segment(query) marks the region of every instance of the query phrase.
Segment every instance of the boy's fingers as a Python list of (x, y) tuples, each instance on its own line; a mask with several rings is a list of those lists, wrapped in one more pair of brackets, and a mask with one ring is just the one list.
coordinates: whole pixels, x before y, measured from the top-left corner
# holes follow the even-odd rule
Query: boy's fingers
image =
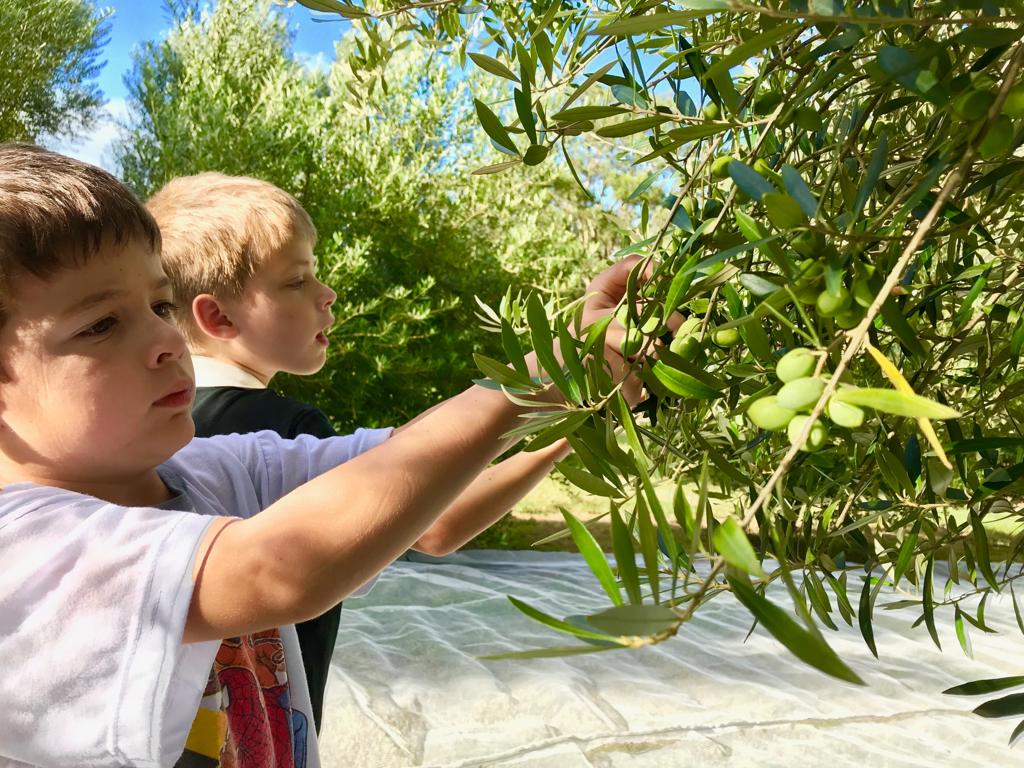
[(666, 321), (666, 325), (673, 336), (674, 336), (686, 318), (683, 314), (677, 311), (672, 314)]
[[(634, 267), (643, 257), (635, 255), (621, 260), (598, 274), (591, 282), (588, 288), (588, 294), (599, 294), (605, 297), (613, 303), (617, 303), (625, 292), (629, 276)], [(649, 263), (641, 276), (641, 283), (649, 278), (653, 266)]]

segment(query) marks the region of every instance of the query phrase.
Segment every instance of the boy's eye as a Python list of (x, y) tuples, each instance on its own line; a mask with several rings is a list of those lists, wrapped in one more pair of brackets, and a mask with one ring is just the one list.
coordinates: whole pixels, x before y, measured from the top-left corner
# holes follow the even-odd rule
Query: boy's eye
[(294, 288), (301, 288), (306, 282), (305, 278), (300, 278), (287, 284), (287, 287)]
[(180, 308), (172, 302), (164, 301), (165, 302), (160, 302), (153, 306), (154, 313), (165, 319), (173, 319), (174, 313)]
[(100, 336), (105, 334), (112, 330), (117, 323), (117, 319), (113, 317), (107, 317), (90, 326), (79, 334), (81, 336)]

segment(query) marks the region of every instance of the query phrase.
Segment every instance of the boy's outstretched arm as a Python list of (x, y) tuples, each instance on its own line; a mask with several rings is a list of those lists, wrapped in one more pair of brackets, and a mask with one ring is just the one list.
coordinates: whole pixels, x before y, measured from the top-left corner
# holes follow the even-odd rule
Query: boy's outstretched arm
[(520, 452), (485, 470), (455, 500), (441, 515), (422, 537), (413, 544), (412, 548), (430, 555), (439, 556), (451, 553), (496, 522), (542, 480), (549, 475), (555, 463), (572, 453), (568, 442), (564, 438), (535, 452)]
[[(227, 638), (303, 620), (321, 614), (374, 576), (422, 536), (434, 522), (506, 446), (501, 436), (516, 426), (525, 408), (515, 405), (500, 392), (474, 386), (446, 402), (377, 447), (307, 482), (250, 519), (220, 519), (209, 528), (195, 557), (195, 584), (184, 635), (185, 642)], [(584, 307), (584, 326), (612, 312), (622, 295), (635, 258), (615, 264), (592, 281)], [(617, 352), (624, 330), (612, 322), (607, 335), (605, 353), (617, 381), (629, 371)], [(635, 387), (627, 381), (624, 391)]]

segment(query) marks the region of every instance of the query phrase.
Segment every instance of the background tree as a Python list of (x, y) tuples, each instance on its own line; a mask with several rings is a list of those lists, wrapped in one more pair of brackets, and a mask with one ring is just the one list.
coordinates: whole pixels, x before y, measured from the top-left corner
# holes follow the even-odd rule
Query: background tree
[[(610, 609), (584, 619), (550, 617), (517, 602), (530, 615), (593, 644), (555, 652), (597, 652), (658, 642), (673, 636), (711, 597), (730, 589), (766, 628), (803, 660), (846, 680), (859, 679), (826, 643), (820, 628), (856, 622), (873, 653), (872, 615), (880, 596), (906, 589), (886, 607), (911, 611), (938, 644), (937, 620), (952, 620), (967, 654), (971, 627), (985, 631), (985, 601), (1019, 580), (1024, 466), (1019, 358), (1024, 338), (1019, 262), (1024, 91), (1021, 7), (1016, 3), (777, 0), (755, 5), (739, 0), (629, 0), (615, 4), (574, 2), (384, 3), (299, 0), (314, 10), (346, 16), (363, 35), (352, 64), (366, 94), (388, 85), (386, 63), (411, 29), (425, 46), (504, 77), (514, 115), (481, 93), (477, 117), (503, 156), (488, 169), (507, 172), (572, 155), (581, 135), (607, 141), (609, 153), (625, 152), (674, 190), (660, 216), (645, 207), (627, 252), (641, 252), (654, 278), (632, 284), (620, 318), (630, 329), (625, 352), (655, 351), (635, 364), (654, 395), (637, 414), (629, 411), (594, 354), (603, 327), (580, 328), (573, 307), (553, 314), (532, 298), (499, 312), (505, 365), (480, 359), (481, 369), (512, 394), (538, 386), (522, 374), (522, 347), (533, 346), (570, 405), (535, 418), (526, 428), (536, 446), (568, 433), (577, 453), (561, 471), (586, 490), (609, 497), (617, 569), (607, 567), (583, 522), (566, 515), (568, 528), (609, 595)], [(795, 604), (796, 619), (764, 598), (767, 584), (782, 580)], [(687, 317), (669, 350), (652, 348), (675, 311)], [(989, 539), (993, 529), (1009, 533), (1003, 567), (993, 565)], [(994, 708), (1005, 714), (1024, 713), (1019, 694)], [(670, 502), (657, 492), (665, 484), (675, 492)]]
[(193, 4), (175, 5), (176, 22), (166, 38), (140, 49), (129, 83), (129, 126), (115, 153), (127, 182), (145, 197), (174, 176), (209, 170), (252, 175), (269, 180), (296, 195), (312, 216), (321, 238), (317, 250), (322, 276), (340, 295), (334, 312), (339, 319), (324, 372), (313, 379), (282, 379), (279, 386), (321, 406), (342, 427), (400, 422), (460, 389), (476, 375), (471, 352), (500, 353), (498, 338), (479, 333), (475, 297), (496, 304), (511, 283), (549, 295), (578, 291), (593, 261), (606, 257), (620, 237), (601, 207), (587, 201), (570, 177), (550, 165), (537, 168), (524, 179), (498, 175), (470, 176), (489, 153), (488, 139), (477, 125), (470, 88), (497, 94), (493, 76), (476, 72), (471, 79), (440, 65), (423, 48), (407, 48), (393, 58), (388, 91), (366, 100), (357, 92), (348, 60), (356, 46), (344, 42), (336, 62), (324, 69), (305, 66), (293, 57), (287, 24), (266, 0), (248, 0), (201, 11)]
[(88, 0), (0, 0), (0, 141), (35, 141), (44, 136), (75, 136), (91, 126), (98, 116), (104, 100), (94, 79), (102, 65), (97, 59), (106, 40), (108, 11), (100, 11)]

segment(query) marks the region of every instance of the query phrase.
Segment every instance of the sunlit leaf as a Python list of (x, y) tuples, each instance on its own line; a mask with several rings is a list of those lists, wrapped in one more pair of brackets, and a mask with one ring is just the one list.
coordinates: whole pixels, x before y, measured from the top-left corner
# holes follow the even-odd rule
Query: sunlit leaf
[(729, 577), (729, 584), (737, 599), (747, 607), (762, 626), (799, 659), (827, 674), (852, 683), (863, 684), (861, 678), (841, 660), (824, 640), (801, 626), (783, 610), (755, 592), (745, 577)]
[[(565, 509), (561, 509), (564, 520), (580, 553), (609, 597), (615, 605), (623, 605), (623, 600), (612, 569), (602, 551), (588, 528)], [(593, 624), (601, 629), (599, 625)]]
[(508, 67), (498, 60), (485, 54), (474, 52), (469, 52), (468, 55), (480, 68), (490, 73), (506, 79), (518, 82), (518, 78)]
[(895, 415), (916, 418), (941, 419), (952, 419), (959, 418), (960, 414), (951, 408), (916, 394), (908, 394), (894, 390), (874, 388), (850, 388), (837, 390), (833, 397), (842, 402), (870, 408)]
[(730, 516), (725, 519), (715, 530), (713, 537), (714, 549), (724, 557), (729, 564), (749, 574), (762, 578), (766, 576), (751, 544), (740, 524), (735, 518)]
[(660, 634), (672, 628), (680, 623), (680, 619), (674, 611), (662, 605), (621, 605), (586, 617), (587, 621), (596, 628), (611, 635), (622, 636), (640, 636)]

